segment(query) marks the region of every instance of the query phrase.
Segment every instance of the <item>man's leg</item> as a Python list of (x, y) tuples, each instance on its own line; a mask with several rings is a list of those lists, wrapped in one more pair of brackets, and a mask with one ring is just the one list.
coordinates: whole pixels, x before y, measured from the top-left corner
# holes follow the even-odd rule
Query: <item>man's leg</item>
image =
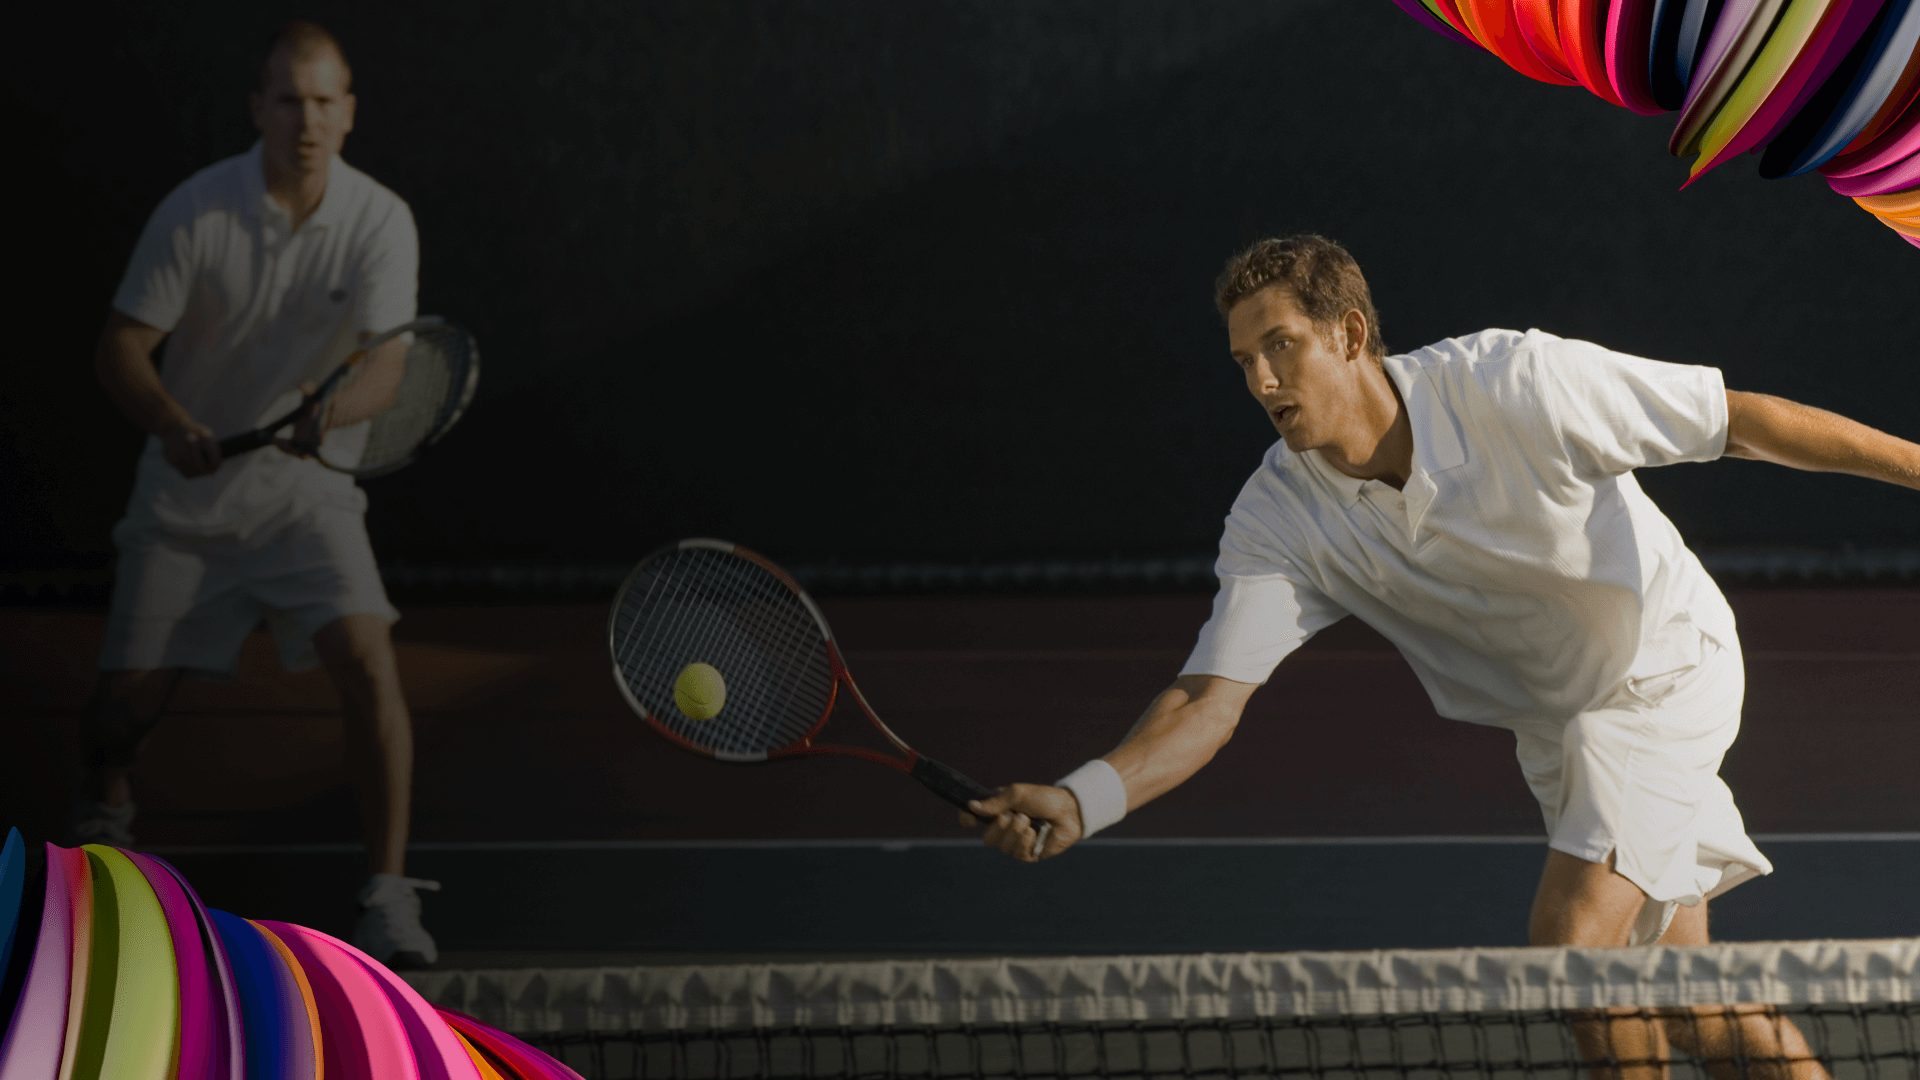
[(346, 758), (356, 787), (367, 845), (369, 874), (402, 875), (409, 827), (413, 745), (410, 718), (400, 684), (387, 618), (373, 614), (350, 614), (334, 620), (315, 633), (313, 643), (340, 697), (345, 721)]
[[(1613, 870), (1611, 863), (1593, 863), (1551, 848), (1530, 915), (1529, 940), (1535, 946), (1564, 945), (1611, 948), (1627, 946), (1634, 924), (1647, 898), (1640, 888)], [(1593, 1068), (1595, 1080), (1661, 1080), (1668, 1074), (1664, 1062), (1670, 1056), (1664, 1026), (1628, 1009), (1575, 1014), (1570, 1026), (1583, 1059), (1644, 1063), (1617, 1068)]]
[(420, 923), (419, 889), (439, 889), (438, 883), (404, 877), (405, 850), (409, 826), (413, 748), (410, 718), (401, 689), (387, 617), (376, 614), (348, 614), (330, 621), (314, 634), (313, 643), (341, 698), (345, 720), (346, 756), (356, 784), (367, 843), (370, 878), (358, 897), (363, 909), (352, 942), (377, 959), (394, 967), (422, 967), (437, 961), (437, 945)]
[(127, 847), (134, 843), (130, 833), (132, 798), (128, 776), (148, 735), (159, 721), (184, 672), (178, 669), (104, 671), (100, 674), (94, 695), (82, 715), (79, 734), (80, 790), (71, 827), (74, 842)]
[[(1649, 1063), (1636, 1066), (1595, 1068), (1594, 1076), (1624, 1080), (1656, 1080), (1665, 1076), (1669, 1041), (1683, 1052), (1712, 1062), (1707, 1070), (1717, 1078), (1751, 1080), (1828, 1080), (1796, 1026), (1767, 1005), (1743, 1005), (1651, 1010), (1613, 1009), (1575, 1019), (1572, 1024), (1575, 1041), (1586, 1059)], [(1646, 896), (1639, 887), (1613, 869), (1612, 862), (1594, 864), (1552, 848), (1533, 905), (1528, 937), (1533, 945), (1573, 945), (1608, 948), (1627, 946)], [(1707, 905), (1694, 907), (1680, 906), (1659, 945), (1707, 945)]]
[[(1768, 1080), (1828, 1080), (1828, 1074), (1815, 1058), (1812, 1050), (1795, 1024), (1770, 1005), (1744, 1004), (1733, 1006), (1705, 1006), (1690, 1010), (1666, 1010), (1666, 1037), (1684, 1053), (1709, 1062), (1708, 1072), (1718, 1078), (1745, 1077)], [(1694, 908), (1681, 907), (1660, 944), (1699, 945), (1708, 944), (1706, 903)]]

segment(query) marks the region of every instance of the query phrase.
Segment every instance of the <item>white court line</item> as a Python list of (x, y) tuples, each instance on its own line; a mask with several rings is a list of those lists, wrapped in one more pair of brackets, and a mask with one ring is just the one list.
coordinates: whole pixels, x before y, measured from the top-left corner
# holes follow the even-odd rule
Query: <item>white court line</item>
[[(928, 838), (924, 839), (626, 840), (419, 842), (408, 844), (408, 852), (429, 853), (720, 850), (870, 849), (895, 852), (923, 848), (976, 848), (981, 841), (969, 838)], [(1079, 846), (1103, 848), (1297, 847), (1350, 847), (1453, 845), (1543, 846), (1545, 836), (1485, 835), (1412, 835), (1408, 836), (1315, 837), (1095, 838)], [(157, 855), (319, 855), (363, 853), (366, 847), (359, 843), (318, 843), (308, 844), (143, 847), (135, 850)], [(1920, 832), (1837, 832), (1829, 833), (1750, 833), (1756, 843), (1920, 842)]]

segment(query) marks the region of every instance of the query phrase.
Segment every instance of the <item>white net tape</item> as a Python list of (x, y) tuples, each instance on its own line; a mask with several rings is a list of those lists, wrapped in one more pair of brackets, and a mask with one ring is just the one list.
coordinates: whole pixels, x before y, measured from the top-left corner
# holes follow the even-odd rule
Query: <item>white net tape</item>
[(699, 1030), (797, 1026), (809, 1027), (1281, 1017), (1750, 1003), (1833, 1004), (1920, 1001), (1920, 939), (1875, 941), (1824, 941), (1619, 949), (1541, 948), (1074, 958), (1015, 958), (560, 969), (514, 969), (407, 973), (407, 978), (430, 1002), (473, 1014), (485, 1022), (518, 1032)]

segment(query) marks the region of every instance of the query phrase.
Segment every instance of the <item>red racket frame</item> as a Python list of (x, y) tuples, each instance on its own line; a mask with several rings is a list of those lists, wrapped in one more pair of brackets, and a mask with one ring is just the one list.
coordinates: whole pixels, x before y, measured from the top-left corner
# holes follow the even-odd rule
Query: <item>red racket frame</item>
[[(609, 615), (608, 638), (615, 682), (625, 700), (650, 726), (680, 748), (720, 762), (747, 764), (824, 754), (850, 757), (878, 763), (908, 774), (953, 805), (965, 811), (969, 800), (989, 798), (994, 791), (910, 747), (878, 717), (852, 678), (825, 617), (803, 588), (771, 560), (730, 542), (708, 539), (687, 539), (645, 558), (622, 584)], [(691, 548), (706, 548), (740, 556), (770, 572), (799, 598), (813, 617), (826, 642), (832, 683), (824, 710), (802, 737), (781, 747), (759, 754), (738, 754), (712, 750), (693, 743), (672, 731), (630, 692), (621, 668), (615, 634), (622, 599), (635, 576), (657, 556)], [(895, 748), (905, 755), (904, 761), (864, 747), (816, 743), (812, 741), (831, 719), (843, 683), (865, 716)], [(1051, 825), (1045, 823), (1040, 834), (1042, 843)]]
[[(656, 730), (681, 748), (711, 759), (746, 764), (817, 754), (830, 754), (860, 758), (910, 773), (923, 756), (909, 746), (879, 718), (856, 685), (842, 657), (830, 627), (814, 601), (794, 579), (772, 561), (748, 549), (720, 540), (688, 539), (674, 545), (666, 551), (705, 548), (718, 550), (742, 557), (771, 573), (800, 599), (814, 619), (827, 644), (832, 681), (826, 706), (805, 734), (797, 740), (763, 754), (733, 754), (712, 750), (683, 738), (655, 716), (649, 708), (632, 696), (615, 660), (615, 681), (626, 701)], [(843, 745), (816, 745), (812, 741), (828, 723), (839, 700), (840, 685), (845, 684), (855, 703), (886, 739), (906, 756), (904, 761), (873, 749)], [(609, 642), (611, 648), (618, 607), (617, 600), (609, 620)], [(640, 565), (652, 561), (652, 555)]]

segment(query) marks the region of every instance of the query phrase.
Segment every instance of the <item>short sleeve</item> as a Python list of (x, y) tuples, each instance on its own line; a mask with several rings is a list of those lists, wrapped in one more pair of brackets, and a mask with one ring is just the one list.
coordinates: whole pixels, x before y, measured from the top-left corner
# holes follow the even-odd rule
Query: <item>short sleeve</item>
[(149, 218), (137, 242), (111, 306), (114, 310), (156, 329), (171, 333), (185, 312), (192, 289), (196, 266), (194, 229), (196, 216), (189, 184), (183, 183), (162, 200)]
[(371, 232), (358, 277), (359, 293), (355, 307), (359, 323), (355, 330), (365, 333), (378, 334), (417, 318), (419, 251), (414, 219), (405, 202), (393, 196), (390, 208)]
[(1238, 505), (1229, 517), (1216, 570), (1221, 585), (1214, 598), (1212, 613), (1180, 674), (1207, 674), (1247, 683), (1264, 684), (1278, 664), (1320, 630), (1344, 617), (1348, 612), (1312, 585), (1305, 574), (1283, 553), (1272, 548), (1269, 539), (1252, 534), (1261, 515), (1246, 513), (1244, 506)]
[(1570, 454), (1577, 463), (1603, 475), (1618, 475), (1640, 467), (1715, 460), (1724, 453), (1729, 427), (1725, 386), (1719, 369), (1655, 361), (1614, 352), (1592, 343), (1542, 336), (1549, 345), (1543, 351), (1538, 390)]

